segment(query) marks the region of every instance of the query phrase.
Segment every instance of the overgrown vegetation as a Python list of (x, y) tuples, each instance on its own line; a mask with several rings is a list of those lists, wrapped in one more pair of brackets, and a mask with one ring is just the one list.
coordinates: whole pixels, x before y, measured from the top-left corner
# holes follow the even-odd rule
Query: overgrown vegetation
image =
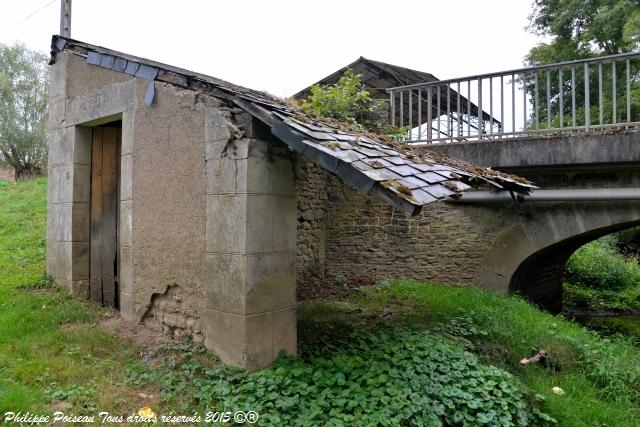
[[(559, 425), (598, 425), (633, 426), (640, 417), (640, 350), (623, 338), (604, 339), (566, 320), (540, 312), (523, 301), (479, 290), (407, 281), (395, 281), (358, 291), (339, 301), (305, 302), (299, 309), (300, 359), (283, 355), (272, 369), (251, 373), (223, 365), (206, 349), (175, 341), (144, 349), (97, 325), (111, 312), (68, 296), (43, 274), (46, 180), (38, 179), (24, 183), (0, 185), (0, 414), (10, 411), (86, 413), (102, 409), (114, 414), (130, 414), (147, 405), (157, 414), (188, 414), (216, 408), (254, 410), (260, 414), (259, 425), (480, 425), (542, 425), (556, 418)], [(523, 367), (517, 361), (543, 348), (549, 354), (542, 364)], [(554, 394), (552, 387), (562, 387), (564, 395)]]
[(568, 261), (565, 271), (565, 278), (567, 282), (564, 287), (565, 295), (564, 302), (567, 309), (594, 310), (613, 310), (622, 312), (628, 310), (640, 309), (640, 267), (634, 255), (626, 249), (632, 247), (630, 242), (634, 240), (635, 233), (626, 232), (607, 236), (589, 243), (578, 249)]
[(622, 256), (617, 250), (617, 243), (616, 236), (610, 235), (594, 241), (578, 249), (568, 262), (565, 273), (566, 278), (569, 282), (591, 288), (607, 290), (619, 290), (640, 285), (640, 267), (635, 259)]
[(640, 271), (638, 260), (638, 242), (640, 242), (640, 228), (636, 227), (593, 241), (577, 250), (570, 259), (565, 270), (565, 277), (563, 302), (565, 313), (571, 316), (584, 325), (605, 335), (624, 335), (640, 346)]
[[(135, 384), (149, 385), (160, 381), (165, 401), (180, 398), (184, 406), (209, 407), (214, 406), (221, 411), (247, 407), (258, 412), (264, 425), (396, 425), (431, 426), (450, 425), (544, 425), (554, 419), (533, 408), (519, 380), (504, 370), (483, 364), (461, 344), (437, 334), (400, 327), (383, 327), (378, 325), (358, 330), (343, 324), (338, 334), (326, 325), (308, 321), (301, 326), (304, 359), (281, 355), (272, 368), (249, 374), (242, 370), (225, 366), (209, 368), (189, 357), (177, 366), (173, 360), (165, 361), (161, 369), (152, 369), (142, 364), (132, 366), (130, 378)], [(185, 392), (189, 397), (185, 402)]]
[(336, 84), (322, 86), (315, 84), (310, 89), (310, 96), (300, 104), (301, 109), (307, 113), (317, 117), (334, 119), (345, 124), (356, 131), (368, 131), (400, 139), (405, 138), (408, 132), (406, 128), (398, 129), (390, 126), (385, 115), (387, 108), (383, 102), (371, 98), (370, 94), (364, 87), (361, 74), (354, 74), (352, 70), (347, 69)]

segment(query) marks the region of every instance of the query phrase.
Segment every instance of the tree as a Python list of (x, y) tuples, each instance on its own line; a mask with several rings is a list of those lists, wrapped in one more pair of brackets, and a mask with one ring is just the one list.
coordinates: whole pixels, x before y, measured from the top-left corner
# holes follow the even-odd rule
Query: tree
[(0, 45), (0, 160), (5, 162), (14, 168), (16, 180), (43, 174), (46, 169), (47, 146), (45, 141), (48, 95), (47, 91), (48, 81), (48, 73), (47, 58), (44, 54), (30, 50), (20, 44), (10, 46)]
[(533, 33), (551, 38), (550, 42), (542, 43), (531, 49), (526, 59), (530, 65), (558, 62), (600, 55), (610, 55), (640, 49), (640, 2), (636, 0), (534, 0), (532, 13), (529, 18), (530, 23), (529, 28)]
[[(526, 65), (532, 66), (628, 52), (640, 49), (640, 0), (533, 0), (533, 13), (529, 17), (529, 30), (538, 35), (548, 37), (550, 41), (541, 43), (530, 50), (525, 60)], [(613, 111), (612, 63), (605, 63), (600, 71), (595, 68), (591, 70), (589, 81), (591, 106), (589, 110), (590, 125), (598, 124), (601, 112), (605, 122), (611, 123)], [(629, 118), (626, 108), (627, 96), (625, 84), (619, 83), (615, 89), (617, 121), (640, 121), (640, 84), (640, 60), (630, 59), (630, 89), (631, 100)], [(549, 114), (552, 128), (560, 125), (559, 102), (559, 72), (551, 71), (550, 77), (551, 89), (549, 94), (551, 111), (546, 111), (547, 94), (542, 85), (538, 97), (540, 108), (537, 113), (539, 125), (535, 123), (536, 112), (531, 110), (530, 128), (545, 127)], [(575, 76), (576, 124), (584, 125), (586, 116), (584, 105), (584, 76), (579, 68)], [(572, 95), (571, 88), (570, 69), (565, 67), (562, 82), (564, 102), (563, 107), (563, 126), (572, 126), (571, 107), (568, 101)], [(625, 82), (625, 62), (617, 61), (616, 78), (618, 82)], [(529, 75), (526, 82), (528, 94), (533, 97), (535, 89), (535, 75)], [(603, 92), (599, 93), (598, 72), (602, 72)], [(542, 73), (537, 76), (544, 85), (546, 75)], [(601, 95), (603, 111), (598, 110)]]

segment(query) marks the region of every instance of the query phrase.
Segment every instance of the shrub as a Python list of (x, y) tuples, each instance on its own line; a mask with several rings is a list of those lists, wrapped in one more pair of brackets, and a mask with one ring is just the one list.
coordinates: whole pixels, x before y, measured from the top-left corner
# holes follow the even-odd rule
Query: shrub
[(332, 85), (320, 86), (316, 84), (311, 87), (309, 97), (301, 103), (302, 110), (309, 114), (318, 117), (335, 119), (344, 123), (356, 130), (362, 131), (367, 130), (400, 139), (407, 136), (408, 128), (397, 129), (387, 124), (387, 120), (382, 113), (385, 106), (383, 102), (371, 98), (369, 93), (364, 87), (361, 76), (347, 69), (338, 82)]
[(577, 250), (568, 261), (565, 271), (565, 276), (568, 281), (582, 286), (617, 290), (640, 285), (640, 269), (635, 259), (626, 258), (616, 251), (616, 240), (614, 236), (607, 236), (585, 245)]

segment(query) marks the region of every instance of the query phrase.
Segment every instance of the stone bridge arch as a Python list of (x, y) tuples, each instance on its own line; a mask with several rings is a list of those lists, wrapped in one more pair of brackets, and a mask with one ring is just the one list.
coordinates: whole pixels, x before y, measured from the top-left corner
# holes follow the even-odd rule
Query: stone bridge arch
[(640, 224), (640, 201), (602, 201), (600, 202), (559, 202), (529, 203), (518, 206), (520, 219), (510, 225), (498, 234), (493, 244), (484, 257), (482, 265), (475, 278), (476, 283), (484, 287), (499, 290), (506, 290), (510, 293), (518, 293), (542, 307), (553, 312), (559, 312), (562, 307), (562, 281), (565, 265), (572, 253), (581, 246), (600, 237)]

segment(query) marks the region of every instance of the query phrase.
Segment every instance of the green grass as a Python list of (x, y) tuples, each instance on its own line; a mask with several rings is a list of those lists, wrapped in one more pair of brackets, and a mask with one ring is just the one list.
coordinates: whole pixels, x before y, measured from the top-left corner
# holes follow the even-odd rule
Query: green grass
[[(66, 292), (53, 285), (44, 274), (47, 184), (45, 179), (37, 179), (29, 182), (14, 184), (0, 183), (0, 414), (9, 411), (40, 411), (63, 407), (72, 410), (89, 410), (101, 405), (110, 405), (115, 410), (132, 410), (127, 400), (134, 391), (123, 388), (125, 361), (135, 357), (136, 349), (131, 342), (95, 328), (94, 324), (110, 312), (90, 303), (69, 297)], [(113, 390), (121, 390), (121, 396), (112, 395)]]
[[(602, 337), (560, 317), (543, 313), (521, 300), (474, 289), (398, 280), (356, 293), (346, 300), (303, 303), (299, 310), (300, 359), (281, 357), (274, 368), (252, 374), (218, 364), (216, 358), (205, 350), (185, 343), (168, 343), (152, 351), (153, 365), (140, 359), (140, 347), (95, 325), (111, 312), (69, 296), (44, 277), (46, 181), (41, 179), (25, 183), (0, 185), (0, 411), (50, 412), (56, 409), (77, 413), (101, 410), (127, 415), (147, 403), (158, 413), (187, 413), (223, 405), (249, 405), (262, 410), (263, 421), (290, 418), (307, 407), (306, 418), (326, 408), (341, 408), (331, 418), (355, 426), (368, 418), (363, 411), (372, 411), (394, 425), (392, 416), (409, 416), (414, 422), (428, 416), (420, 408), (438, 411), (451, 422), (476, 413), (467, 411), (497, 404), (511, 413), (526, 406), (530, 419), (536, 419), (537, 409), (554, 417), (563, 426), (638, 426), (640, 418), (640, 350), (625, 339)], [(550, 354), (545, 363), (522, 368), (517, 361), (532, 354), (542, 348)], [(494, 394), (496, 383), (509, 392), (489, 398), (474, 395), (472, 376)], [(551, 392), (554, 385), (566, 390), (562, 397)], [(393, 402), (398, 411), (385, 411), (386, 403)], [(407, 395), (407, 399), (394, 397), (397, 388)], [(470, 421), (466, 425), (479, 425), (480, 415)], [(298, 408), (301, 394), (309, 405)], [(354, 409), (353, 396), (359, 409)]]

